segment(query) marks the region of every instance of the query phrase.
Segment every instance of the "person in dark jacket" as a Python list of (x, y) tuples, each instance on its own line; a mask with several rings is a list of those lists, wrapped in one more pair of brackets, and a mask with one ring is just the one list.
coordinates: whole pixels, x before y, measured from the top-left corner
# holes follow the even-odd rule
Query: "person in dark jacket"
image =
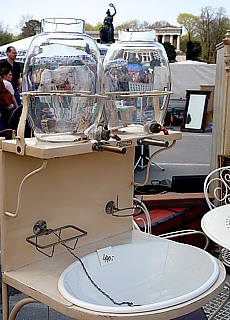
[(17, 57), (17, 53), (16, 49), (12, 46), (8, 46), (6, 50), (6, 54), (7, 58), (4, 60), (0, 62), (0, 71), (4, 68), (10, 69), (12, 72), (13, 77), (11, 82), (14, 89), (15, 94), (14, 95), (18, 105), (21, 105), (20, 91), (21, 91), (20, 79), (21, 73), (21, 67), (19, 63), (15, 61)]

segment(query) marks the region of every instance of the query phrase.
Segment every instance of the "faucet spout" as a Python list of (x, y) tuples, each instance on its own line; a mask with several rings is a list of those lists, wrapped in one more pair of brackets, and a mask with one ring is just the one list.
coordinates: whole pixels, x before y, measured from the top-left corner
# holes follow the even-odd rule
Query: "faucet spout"
[(124, 155), (126, 152), (126, 148), (117, 147), (105, 144), (97, 143), (96, 143), (92, 146), (92, 150), (95, 151), (105, 151), (117, 153), (122, 154)]
[(137, 141), (138, 145), (150, 145), (162, 147), (167, 147), (169, 146), (169, 142), (167, 141), (160, 141), (147, 138), (144, 138), (140, 139)]

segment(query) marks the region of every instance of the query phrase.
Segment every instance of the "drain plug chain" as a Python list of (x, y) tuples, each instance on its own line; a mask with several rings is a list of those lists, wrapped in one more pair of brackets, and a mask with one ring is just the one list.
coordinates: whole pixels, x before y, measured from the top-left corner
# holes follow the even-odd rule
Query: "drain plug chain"
[[(93, 280), (89, 274), (82, 260), (75, 254), (73, 252), (66, 244), (62, 242), (61, 244), (67, 249), (69, 253), (75, 257), (80, 263), (86, 275), (95, 288), (110, 300), (113, 304), (121, 306), (122, 305), (126, 305), (131, 307), (136, 306), (133, 302), (125, 301), (121, 302), (117, 302), (108, 294), (99, 287)], [(59, 240), (62, 241), (62, 240), (58, 234), (57, 234), (53, 231), (54, 234), (59, 237)]]

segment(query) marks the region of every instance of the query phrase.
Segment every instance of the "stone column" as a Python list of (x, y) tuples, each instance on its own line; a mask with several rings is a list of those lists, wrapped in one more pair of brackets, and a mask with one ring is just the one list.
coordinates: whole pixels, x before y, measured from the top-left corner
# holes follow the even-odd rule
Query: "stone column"
[(178, 34), (177, 38), (177, 42), (176, 49), (178, 51), (180, 51), (180, 37)]

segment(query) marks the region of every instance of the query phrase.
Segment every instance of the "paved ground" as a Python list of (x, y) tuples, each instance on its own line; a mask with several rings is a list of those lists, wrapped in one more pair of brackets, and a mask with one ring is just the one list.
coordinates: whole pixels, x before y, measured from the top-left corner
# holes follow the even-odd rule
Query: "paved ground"
[[(200, 174), (205, 175), (209, 173), (210, 169), (212, 135), (210, 131), (206, 131), (205, 133), (200, 133), (182, 132), (182, 139), (177, 141), (175, 146), (168, 150), (166, 150), (160, 153), (153, 158), (154, 163), (159, 165), (165, 170), (163, 171), (158, 167), (154, 165), (151, 166), (148, 182), (150, 184), (152, 180), (160, 180), (167, 179), (171, 180), (173, 175), (195, 175)], [(145, 169), (143, 170), (139, 167), (137, 167), (135, 173), (135, 182), (142, 182), (145, 175)], [(158, 149), (155, 147), (150, 147), (150, 155)]]
[[(157, 180), (169, 179), (170, 181), (173, 175), (203, 174), (207, 174), (209, 171), (209, 167), (211, 155), (211, 144), (212, 136), (210, 132), (200, 133), (191, 133), (183, 132), (183, 136), (182, 140), (178, 141), (172, 149), (165, 151), (155, 157), (153, 162), (155, 162), (164, 168), (164, 172), (154, 165), (151, 166), (148, 184), (153, 179)], [(16, 320), (38, 320), (42, 319), (57, 320), (69, 320), (70, 318), (46, 307), (45, 305), (37, 303), (31, 303), (22, 308), (16, 318)], [(14, 289), (10, 289), (10, 309), (20, 300), (25, 296)], [(135, 172), (135, 182), (142, 182), (145, 175), (145, 169), (137, 168)], [(184, 317), (179, 318), (182, 320), (198, 320), (203, 318), (199, 310), (199, 313)], [(154, 152), (155, 148), (151, 146), (150, 153)], [(2, 320), (2, 317), (0, 313), (0, 320)]]

